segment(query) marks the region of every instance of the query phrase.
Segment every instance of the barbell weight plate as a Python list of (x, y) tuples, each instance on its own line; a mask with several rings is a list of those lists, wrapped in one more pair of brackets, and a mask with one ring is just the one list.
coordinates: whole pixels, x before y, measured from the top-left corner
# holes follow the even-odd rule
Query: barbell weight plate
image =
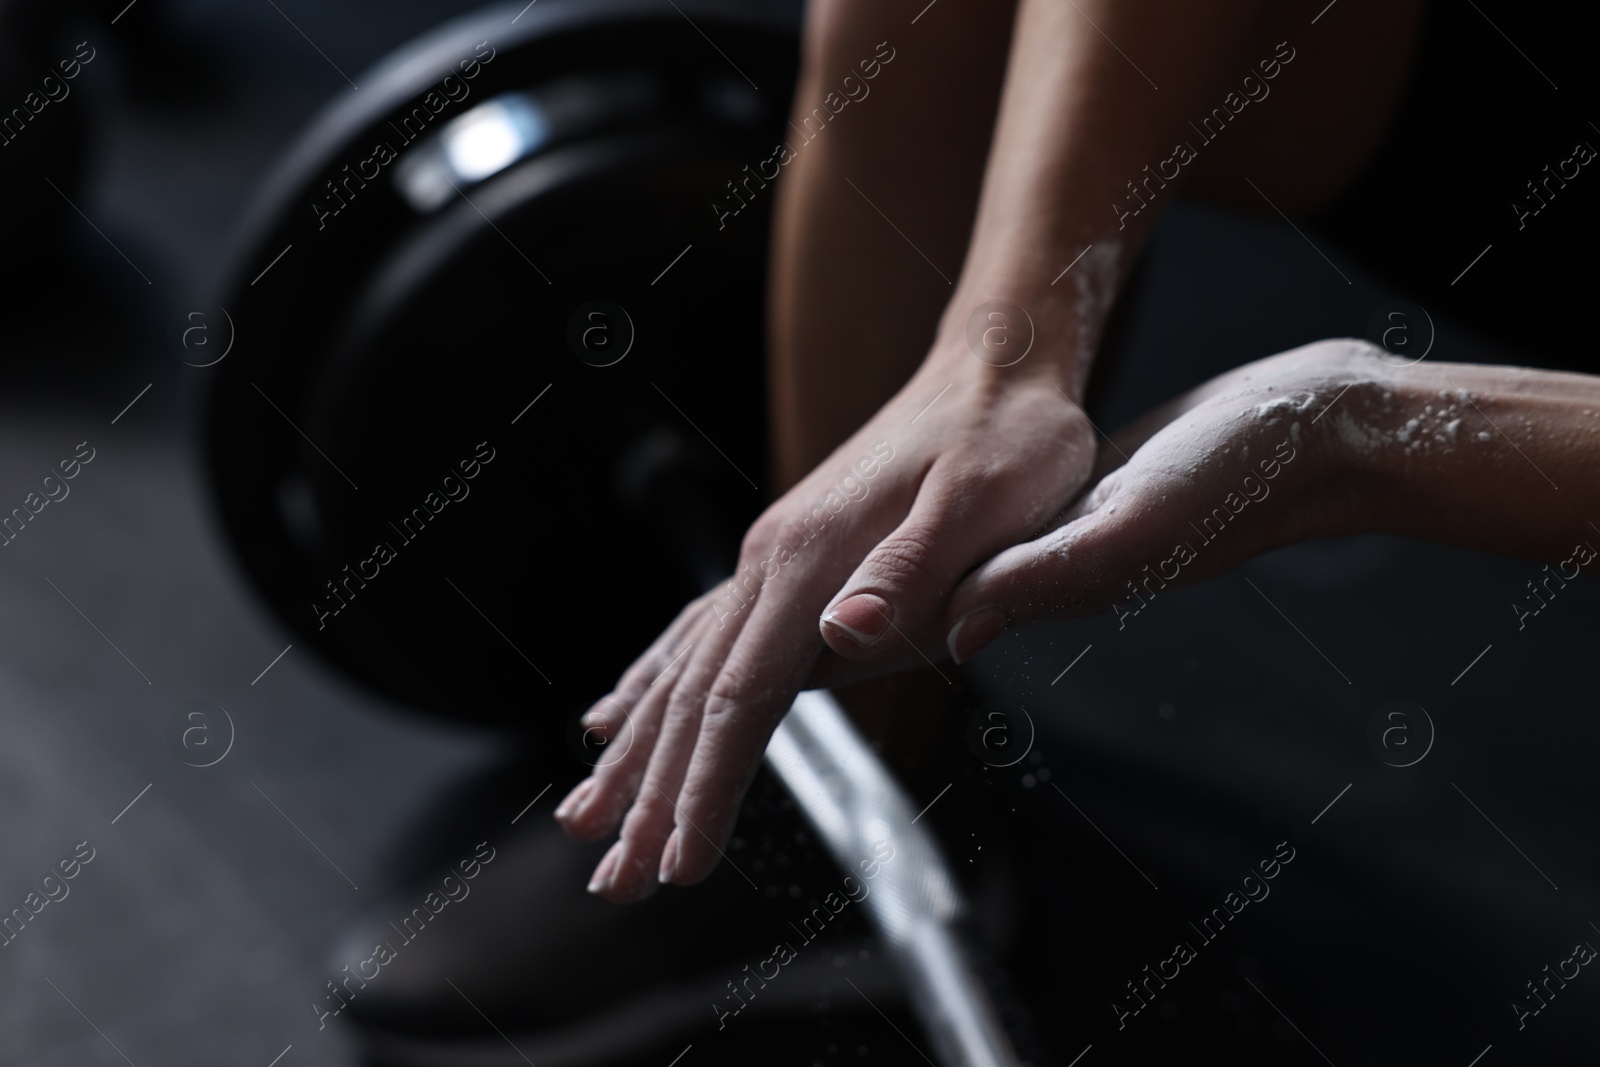
[[(700, 422), (753, 480), (762, 476), (761, 316), (767, 199), (724, 227), (711, 207), (745, 165), (766, 158), (781, 134), (796, 58), (795, 13), (711, 0), (663, 7), (652, 2), (543, 2), (512, 24), (516, 4), (444, 28), (383, 64), (317, 123), (266, 188), (222, 297), (235, 322), (235, 347), (219, 371), (207, 422), (209, 466), (224, 523), (257, 587), (302, 640), (369, 684), (415, 707), (501, 723), (548, 723), (598, 695), (695, 589), (677, 546), (639, 526), (617, 485), (620, 469), (665, 435), (687, 451), (707, 451), (692, 423)], [(609, 310), (595, 341), (632, 332), (629, 354), (611, 365), (567, 341), (574, 312), (597, 302)], [(714, 488), (733, 528), (756, 512), (763, 497), (727, 466)], [(453, 70), (461, 107), (445, 106), (425, 127), (415, 111)], [(487, 442), (495, 457), (468, 483), (455, 468)], [(469, 81), (461, 62), (492, 47)], [(737, 70), (702, 37), (739, 60)]]

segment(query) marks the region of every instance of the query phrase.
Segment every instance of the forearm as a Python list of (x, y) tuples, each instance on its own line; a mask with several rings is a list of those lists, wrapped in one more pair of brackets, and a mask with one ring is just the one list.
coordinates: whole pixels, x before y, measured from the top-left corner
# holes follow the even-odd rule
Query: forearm
[(1514, 368), (1426, 362), (1360, 377), (1327, 414), (1327, 436), (1360, 499), (1355, 512), (1368, 528), (1551, 562), (1569, 557), (1577, 542), (1600, 543), (1600, 377)]
[[(942, 5), (910, 25), (927, 0), (810, 0), (803, 67), (786, 142), (794, 150), (776, 189), (769, 299), (769, 366), (777, 475), (783, 487), (798, 482), (896, 393), (926, 356), (966, 251), (1000, 92), (1012, 19), (1009, 0)], [(827, 100), (839, 107), (847, 92), (858, 96), (823, 126)]]
[[(1187, 123), (1212, 108), (1270, 92), (1282, 70), (1266, 0), (1158, 0), (1133, 6), (1111, 0), (1024, 0), (1014, 14), (1001, 2), (928, 10), (911, 39), (904, 29), (923, 4), (862, 8), (832, 0), (815, 3), (809, 18), (805, 72), (795, 101), (797, 125), (885, 38), (897, 56), (870, 85), (871, 93), (797, 150), (779, 189), (771, 295), (772, 396), (781, 478), (791, 483), (822, 458), (908, 378), (933, 343), (936, 377), (972, 388), (967, 321), (979, 304), (998, 299), (1021, 305), (1033, 319), (1035, 341), (1028, 360), (1000, 378), (1014, 382), (1050, 368), (1065, 391), (1076, 396), (1109, 307), (1144, 236), (1193, 168), (1173, 161), (1177, 144), (1199, 142)], [(1234, 126), (1261, 124), (1247, 109)], [(1132, 63), (1159, 79), (1159, 92)], [(1089, 249), (1068, 275), (1062, 269)]]
[(1114, 434), (1121, 465), (1102, 451), (1105, 476), (1042, 536), (1001, 552), (967, 577), (944, 608), (949, 647), (958, 662), (972, 657), (1004, 628), (1042, 619), (1114, 611), (1122, 628), (1160, 591), (1212, 578), (1274, 548), (1310, 539), (1369, 533), (1391, 533), (1540, 560), (1565, 582), (1600, 556), (1600, 377), (1429, 361), (1396, 367), (1390, 354), (1358, 341), (1328, 340), (1246, 364), (1175, 400)]
[(1032, 321), (1040, 355), (1010, 374), (1050, 373), (1070, 395), (1079, 393), (1113, 297), (1160, 211), (1170, 202), (1206, 145), (1189, 122), (1228, 102), (1241, 109), (1237, 122), (1251, 122), (1245, 92), (1264, 94), (1296, 54), (1292, 45), (1277, 46), (1270, 4), (1257, 0), (1128, 4), (1109, 0), (1023, 0), (1019, 8), (1004, 96), (968, 259), (940, 330), (945, 349), (964, 350), (967, 319), (982, 302), (999, 298), (1024, 307)]

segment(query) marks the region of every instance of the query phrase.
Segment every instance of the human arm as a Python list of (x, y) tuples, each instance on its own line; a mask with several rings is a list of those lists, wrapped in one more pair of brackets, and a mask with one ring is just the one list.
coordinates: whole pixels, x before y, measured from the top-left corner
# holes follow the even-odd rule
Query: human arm
[(1566, 565), (1568, 580), (1595, 557), (1600, 528), (1600, 377), (1509, 367), (1428, 362), (1396, 367), (1382, 351), (1360, 342), (1330, 340), (1248, 364), (1157, 410), (1112, 438), (1128, 459), (1113, 449), (1102, 451), (1102, 479), (1049, 533), (999, 554), (967, 578), (950, 601), (946, 619), (951, 655), (968, 660), (1005, 629), (1046, 618), (1114, 612), (1119, 619), (1138, 613), (1150, 593), (1214, 577), (1271, 548), (1311, 538), (1373, 532), (1392, 533)]
[[(1267, 60), (1283, 65), (1270, 31), (1278, 6), (1252, 0), (1133, 7), (1105, 0), (1021, 0), (1002, 102), (970, 249), (929, 353), (909, 382), (870, 421), (769, 509), (746, 537), (735, 582), (694, 604), (595, 711), (618, 732), (615, 752), (559, 808), (560, 819), (577, 836), (602, 837), (622, 822), (621, 839), (598, 868), (592, 888), (613, 900), (638, 899), (661, 881), (696, 882), (714, 866), (767, 740), (796, 691), (812, 677), (825, 641), (835, 656), (864, 661), (907, 655), (911, 636), (936, 627), (948, 593), (971, 566), (1033, 533), (1075, 496), (1091, 472), (1095, 436), (1077, 403), (1115, 295), (1156, 213), (1186, 179), (1186, 164), (1169, 164), (1170, 180), (1145, 171), (1173, 158), (1190, 116), (1225, 102), (1245, 70), (1261, 85)], [(980, 306), (993, 299), (1023, 308), (995, 321)], [(939, 656), (942, 634), (917, 646), (917, 655)], [(1151, 200), (1144, 209), (1130, 187), (1136, 178)], [(1139, 67), (1161, 74), (1157, 90)]]

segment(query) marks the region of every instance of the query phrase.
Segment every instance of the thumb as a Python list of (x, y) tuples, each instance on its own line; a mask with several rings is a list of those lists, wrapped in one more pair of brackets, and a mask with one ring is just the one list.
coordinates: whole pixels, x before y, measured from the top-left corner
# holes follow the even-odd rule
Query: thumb
[[(864, 661), (884, 658), (939, 620), (940, 608), (962, 575), (979, 561), (1027, 533), (1021, 519), (1008, 521), (1008, 491), (991, 484), (974, 488), (935, 472), (925, 480), (907, 517), (871, 551), (835, 595), (818, 623), (826, 645), (845, 659)], [(898, 636), (901, 640), (881, 640), (887, 636)]]
[(1105, 478), (1067, 517), (1067, 522), (1033, 540), (1008, 548), (970, 574), (952, 594), (945, 615), (948, 650), (957, 664), (968, 661), (1008, 628), (1042, 620), (1098, 614), (1129, 596), (1129, 587), (1142, 580), (1162, 581), (1151, 567), (1152, 551), (1151, 528), (1160, 528), (1132, 493), (1117, 490), (1121, 470)]

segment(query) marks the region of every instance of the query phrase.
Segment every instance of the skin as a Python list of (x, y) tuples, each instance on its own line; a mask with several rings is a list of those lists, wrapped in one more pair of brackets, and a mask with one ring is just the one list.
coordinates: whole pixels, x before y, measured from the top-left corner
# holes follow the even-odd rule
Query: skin
[[(1600, 489), (1592, 475), (1600, 456), (1600, 377), (1504, 367), (1424, 362), (1409, 366), (1361, 341), (1326, 341), (1245, 365), (1157, 410), (1114, 436), (1115, 448), (1102, 452), (1103, 478), (1049, 533), (1001, 553), (963, 581), (946, 608), (952, 630), (962, 618), (997, 617), (1001, 625), (958, 632), (952, 654), (968, 659), (1007, 627), (1048, 619), (1139, 607), (1127, 586), (1186, 543), (1196, 552), (1169, 585), (1184, 586), (1224, 573), (1260, 553), (1304, 539), (1370, 532), (1398, 534), (1550, 562), (1568, 559), (1581, 542), (1600, 547)], [(1257, 494), (1211, 542), (1192, 526), (1221, 505), (1229, 493)], [(1294, 456), (1267, 479), (1261, 466), (1287, 437)]]
[[(921, 3), (817, 1), (810, 10), (797, 122), (880, 40), (895, 43), (896, 58), (873, 80), (873, 91), (799, 152), (780, 184), (773, 276), (773, 399), (780, 478), (794, 484), (747, 533), (733, 583), (692, 603), (593, 710), (591, 722), (616, 736), (613, 753), (558, 806), (557, 817), (575, 837), (620, 836), (597, 868), (590, 889), (614, 901), (641, 899), (661, 882), (694, 883), (714, 868), (770, 734), (800, 688), (944, 655), (952, 592), (976, 566), (1034, 537), (1075, 501), (1094, 476), (1098, 442), (1078, 403), (1113, 302), (1162, 206), (1183, 186), (1250, 203), (1244, 171), (1286, 211), (1314, 206), (1349, 179), (1378, 138), (1401, 81), (1419, 6), (1347, 0), (1340, 18), (1308, 36), (1309, 9), (1257, 0), (1218, 0), (1214, 3), (1021, 0), (1015, 6), (946, 2), (909, 25)], [(1140, 212), (1121, 216), (1109, 206), (1128, 197), (1126, 184), (1194, 134), (1188, 128), (1290, 39), (1293, 58), (1272, 81), (1272, 97), (1255, 104)], [(981, 306), (995, 299), (1027, 310), (990, 317)], [(794, 532), (817, 514), (828, 520), (814, 539)], [(928, 262), (963, 264), (953, 283)], [(864, 461), (891, 451), (869, 477)], [(1022, 610), (1000, 604), (1001, 622)]]

